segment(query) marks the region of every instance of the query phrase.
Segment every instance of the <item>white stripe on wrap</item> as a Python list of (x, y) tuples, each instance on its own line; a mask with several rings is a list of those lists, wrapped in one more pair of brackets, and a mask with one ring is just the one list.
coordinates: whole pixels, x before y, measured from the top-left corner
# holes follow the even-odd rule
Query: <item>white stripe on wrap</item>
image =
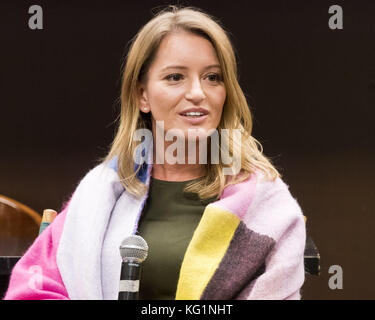
[(120, 280), (119, 291), (120, 292), (138, 292), (139, 290), (139, 280)]

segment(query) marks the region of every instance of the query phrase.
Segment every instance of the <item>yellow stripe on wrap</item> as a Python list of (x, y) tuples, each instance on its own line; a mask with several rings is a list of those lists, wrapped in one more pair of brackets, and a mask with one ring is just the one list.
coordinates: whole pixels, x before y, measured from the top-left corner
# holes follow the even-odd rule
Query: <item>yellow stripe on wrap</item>
[(176, 300), (199, 300), (204, 290), (224, 256), (228, 248), (235, 231), (240, 222), (239, 218), (229, 211), (218, 207), (208, 205), (206, 208), (189, 244), (182, 263), (176, 294)]

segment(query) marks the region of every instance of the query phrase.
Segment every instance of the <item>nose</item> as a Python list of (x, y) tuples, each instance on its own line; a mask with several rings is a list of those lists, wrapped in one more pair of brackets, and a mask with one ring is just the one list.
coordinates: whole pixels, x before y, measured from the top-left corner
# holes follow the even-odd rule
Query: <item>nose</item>
[(206, 98), (205, 94), (202, 88), (199, 77), (198, 79), (194, 79), (191, 84), (190, 88), (187, 89), (185, 96), (186, 99), (193, 102), (195, 104), (197, 104)]

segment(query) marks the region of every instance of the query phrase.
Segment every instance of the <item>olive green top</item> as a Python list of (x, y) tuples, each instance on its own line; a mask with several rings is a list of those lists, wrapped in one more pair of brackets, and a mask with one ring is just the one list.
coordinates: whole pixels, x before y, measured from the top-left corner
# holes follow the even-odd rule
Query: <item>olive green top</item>
[(170, 300), (175, 299), (179, 272), (186, 249), (200, 220), (206, 205), (216, 200), (216, 197), (204, 200), (199, 199), (198, 195), (193, 193), (184, 193), (183, 190), (188, 183), (199, 179), (177, 182), (159, 180), (151, 177), (149, 193), (141, 218), (138, 229), (138, 234), (142, 236), (147, 242), (149, 247), (148, 256), (143, 264), (140, 285), (140, 299), (145, 300), (161, 300), (165, 299)]

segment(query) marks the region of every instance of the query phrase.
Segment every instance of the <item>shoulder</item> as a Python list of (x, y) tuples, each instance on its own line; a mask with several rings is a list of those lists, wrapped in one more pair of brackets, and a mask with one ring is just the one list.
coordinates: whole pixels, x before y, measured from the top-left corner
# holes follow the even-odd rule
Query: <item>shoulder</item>
[(300, 226), (304, 227), (304, 222), (302, 210), (298, 202), (291, 193), (288, 186), (280, 177), (273, 180), (267, 180), (263, 174), (257, 172), (256, 177), (256, 182), (251, 203), (244, 218), (244, 221), (249, 228), (257, 232), (271, 236), (272, 238), (276, 240), (281, 237), (285, 230), (295, 227)]
[(94, 217), (103, 215), (99, 209), (105, 204), (114, 202), (124, 190), (119, 178), (117, 172), (106, 163), (101, 163), (88, 171), (78, 183), (67, 204), (64, 205), (63, 212), (58, 215), (60, 223), (57, 225), (61, 226), (64, 225), (64, 230), (66, 225), (74, 225), (81, 221), (85, 221), (89, 214), (92, 220)]
[(296, 199), (294, 198), (289, 189), (289, 186), (279, 177), (273, 180), (268, 179), (261, 173), (257, 173), (256, 178), (256, 184), (252, 203), (252, 207), (271, 206), (281, 207), (285, 206), (290, 207), (295, 207), (295, 209), (300, 209), (299, 205)]
[(73, 195), (77, 193), (81, 195), (82, 192), (88, 192), (92, 193), (101, 192), (104, 186), (110, 186), (114, 184), (117, 186), (121, 187), (121, 183), (119, 183), (119, 178), (116, 169), (111, 162), (107, 163), (108, 162), (104, 162), (97, 165), (86, 172), (81, 178), (76, 185), (76, 188)]
[(86, 181), (86, 180), (90, 181), (94, 179), (103, 179), (112, 178), (117, 176), (117, 165), (116, 167), (112, 160), (111, 162), (103, 162), (97, 165), (86, 172), (81, 181)]

